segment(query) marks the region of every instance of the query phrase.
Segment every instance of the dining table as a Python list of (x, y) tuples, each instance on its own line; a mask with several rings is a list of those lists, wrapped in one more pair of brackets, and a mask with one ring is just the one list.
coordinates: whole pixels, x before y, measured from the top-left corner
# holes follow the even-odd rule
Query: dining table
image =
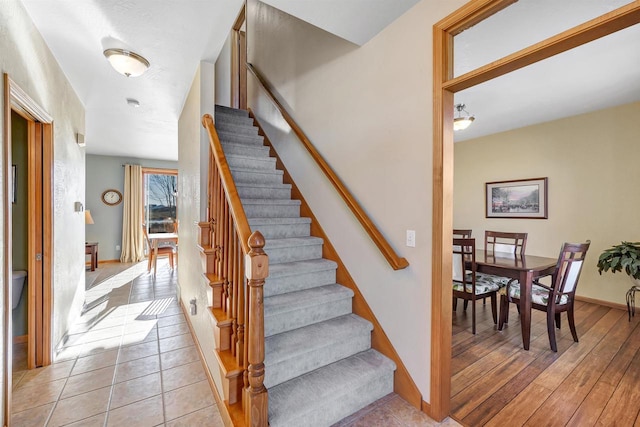
[(157, 279), (156, 278), (156, 270), (158, 254), (158, 247), (161, 245), (168, 245), (177, 246), (178, 242), (178, 233), (149, 233), (148, 238), (151, 244), (151, 247), (154, 253), (153, 268), (154, 271), (153, 276), (153, 280)]
[(557, 262), (557, 258), (552, 258), (530, 255), (520, 255), (501, 253), (491, 251), (479, 250), (475, 250), (476, 266), (478, 272), (516, 279), (519, 281), (521, 287), (520, 304), (520, 315), (523, 346), (525, 350), (529, 350), (530, 343), (532, 286), (535, 279), (553, 274), (556, 268)]

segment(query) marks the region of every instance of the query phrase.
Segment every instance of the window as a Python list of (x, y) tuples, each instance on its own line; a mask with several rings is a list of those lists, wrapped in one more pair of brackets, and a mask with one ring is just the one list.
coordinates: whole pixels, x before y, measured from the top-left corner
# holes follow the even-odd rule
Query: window
[(175, 231), (175, 227), (177, 216), (177, 208), (176, 204), (177, 192), (177, 171), (166, 169), (155, 169), (143, 168), (144, 219), (148, 233), (171, 233)]

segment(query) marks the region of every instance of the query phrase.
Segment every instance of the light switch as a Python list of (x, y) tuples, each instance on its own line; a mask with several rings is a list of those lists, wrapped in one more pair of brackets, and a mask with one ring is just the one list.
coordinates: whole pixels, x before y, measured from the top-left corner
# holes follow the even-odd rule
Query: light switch
[(415, 230), (407, 230), (406, 233), (406, 246), (411, 247), (415, 247), (416, 245), (416, 241)]

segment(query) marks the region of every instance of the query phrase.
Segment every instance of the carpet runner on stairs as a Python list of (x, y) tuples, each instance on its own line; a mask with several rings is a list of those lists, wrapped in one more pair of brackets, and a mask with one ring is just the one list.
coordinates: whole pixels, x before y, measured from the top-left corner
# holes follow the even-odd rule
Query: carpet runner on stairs
[(265, 384), (269, 394), (269, 423), (271, 427), (329, 426), (393, 391), (394, 362), (370, 347), (372, 323), (352, 313), (353, 291), (336, 283), (336, 262), (322, 258), (322, 239), (310, 235), (310, 218), (300, 217), (300, 201), (291, 199), (291, 184), (283, 184), (283, 171), (276, 169), (275, 158), (269, 157), (269, 151), (247, 111), (215, 106), (215, 125), (252, 231), (259, 230), (266, 239), (265, 251), (269, 257), (269, 274), (264, 287), (265, 339)]

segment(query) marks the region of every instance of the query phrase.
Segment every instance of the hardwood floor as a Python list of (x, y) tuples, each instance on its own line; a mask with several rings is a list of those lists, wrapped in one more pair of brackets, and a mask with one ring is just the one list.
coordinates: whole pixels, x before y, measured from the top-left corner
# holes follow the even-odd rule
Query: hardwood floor
[(562, 329), (555, 332), (559, 351), (555, 353), (550, 350), (546, 326), (546, 314), (534, 310), (532, 314), (531, 343), (529, 352), (522, 348), (520, 322), (515, 306), (511, 303), (509, 321), (502, 331), (498, 331), (491, 318), (490, 304), (483, 306), (481, 300), (477, 305), (477, 335), (471, 335), (471, 306), (464, 313), (461, 302), (453, 315), (451, 416), (465, 426), (592, 426), (640, 426), (640, 317), (635, 317), (628, 323), (626, 311), (578, 301), (575, 308), (576, 326), (580, 343), (574, 343), (564, 313), (562, 317)]

